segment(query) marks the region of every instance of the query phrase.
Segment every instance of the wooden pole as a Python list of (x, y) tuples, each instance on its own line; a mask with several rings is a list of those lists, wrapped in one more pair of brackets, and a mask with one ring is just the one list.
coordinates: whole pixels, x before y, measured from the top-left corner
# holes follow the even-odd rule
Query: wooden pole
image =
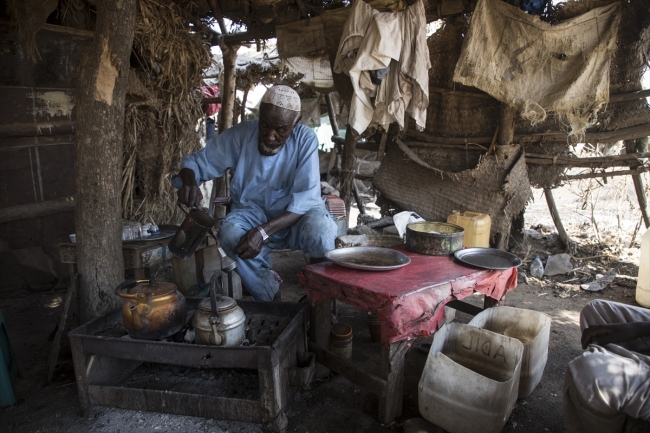
[[(230, 46), (223, 43), (221, 47), (223, 54), (224, 69), (221, 90), (222, 105), (219, 120), (219, 134), (233, 126), (233, 119), (236, 82), (235, 82), (237, 51), (240, 46)], [(227, 174), (213, 180), (213, 185), (211, 193), (211, 202), (216, 197), (227, 196), (226, 178)], [(210, 208), (215, 219), (215, 229), (219, 227), (221, 219), (225, 218), (226, 206), (215, 206), (210, 202)]]
[(361, 198), (360, 197), (358, 189), (353, 178), (352, 183), (352, 189), (355, 200), (356, 203), (360, 213), (365, 215), (365, 207), (363, 202)]
[(649, 171), (649, 168), (645, 167), (640, 167), (634, 170), (620, 170), (609, 172), (601, 172), (589, 173), (574, 175), (567, 175), (561, 176), (561, 180), (574, 180), (578, 179), (599, 178), (603, 178), (619, 176), (624, 175), (637, 175), (643, 172)]
[[(587, 143), (606, 142), (610, 142), (622, 140), (631, 140), (646, 137), (650, 135), (650, 123), (638, 125), (611, 131), (595, 132), (586, 132), (582, 141)], [(449, 144), (463, 145), (468, 144), (490, 144), (493, 137), (445, 137), (433, 136), (425, 132), (421, 132), (409, 130), (406, 137), (430, 143)], [(512, 141), (517, 142), (528, 142), (543, 139), (556, 142), (570, 140), (575, 141), (575, 139), (568, 136), (567, 132), (557, 131), (549, 131), (541, 133), (515, 134)]]
[[(642, 179), (640, 174), (632, 174), (633, 181), (640, 209), (646, 228), (650, 228), (650, 219), (647, 208), (647, 201), (645, 195), (645, 190)], [(626, 140), (625, 143), (627, 153), (635, 153), (640, 149), (637, 149), (637, 140)], [(640, 162), (637, 161), (630, 164), (630, 168), (634, 169), (640, 166)], [(647, 138), (646, 136), (645, 148), (646, 146), (645, 152), (647, 152)]]
[(576, 244), (571, 239), (565, 229), (561, 220), (553, 195), (551, 188), (544, 188), (544, 192), (548, 207), (555, 225), (558, 231), (560, 239), (569, 253), (574, 255), (576, 251)]
[(249, 88), (245, 88), (243, 96), (241, 106), (240, 118), (240, 122), (244, 122), (246, 119), (246, 109), (247, 97), (249, 92)]
[(65, 198), (57, 199), (6, 208), (0, 210), (0, 224), (14, 221), (18, 221), (33, 218), (48, 216), (61, 213), (72, 212), (75, 210), (75, 204), (74, 197), (67, 197)]
[(241, 111), (241, 107), (239, 107), (239, 111), (237, 105), (236, 92), (237, 88), (235, 86), (235, 96), (232, 113), (232, 125), (230, 126), (236, 126), (239, 122), (239, 115)]
[(497, 139), (497, 145), (508, 145), (512, 143), (514, 138), (514, 128), (516, 116), (516, 109), (506, 104), (502, 103), (500, 107), (499, 125)]
[(232, 46), (224, 44), (221, 47), (223, 55), (224, 69), (221, 92), (222, 103), (219, 130), (219, 134), (232, 126), (234, 106), (235, 102), (235, 93), (236, 85), (235, 81), (237, 52), (239, 45)]
[(348, 124), (342, 156), (342, 167), (340, 171), (340, 189), (341, 197), (344, 200), (346, 209), (346, 218), (349, 225), (349, 219), (353, 186), (354, 176), (353, 168), (355, 160), (355, 150), (358, 137), (355, 131)]
[(224, 20), (223, 15), (219, 6), (217, 0), (208, 0), (208, 4), (212, 10), (213, 14), (213, 15), (217, 21), (221, 31), (222, 35), (226, 35), (227, 31)]
[[(331, 127), (333, 131), (333, 135), (336, 137), (340, 137), (339, 129), (330, 93), (328, 93), (323, 96), (325, 96), (326, 104)], [(331, 151), (330, 160), (328, 164), (328, 172), (334, 167), (336, 163), (337, 153), (337, 144)]]
[(377, 161), (381, 161), (383, 159), (386, 147), (388, 137), (388, 133), (384, 132), (381, 137), (379, 147), (377, 153)]
[(527, 164), (551, 165), (563, 165), (571, 167), (599, 168), (620, 167), (627, 167), (634, 163), (634, 168), (641, 166), (640, 159), (650, 158), (650, 153), (646, 152), (642, 153), (631, 153), (623, 155), (614, 155), (599, 157), (577, 158), (573, 158), (554, 155), (534, 154), (526, 153), (525, 155)]
[(335, 136), (340, 136), (339, 129), (330, 93), (324, 95), (325, 97), (328, 113), (329, 118), (332, 129)]
[(136, 0), (107, 0), (97, 3), (97, 18), (95, 34), (80, 62), (78, 69), (76, 94), (77, 106), (76, 160), (75, 167), (77, 260), (80, 277), (80, 318), (82, 323), (102, 315), (118, 305), (119, 299), (114, 293), (115, 289), (124, 279), (122, 246), (121, 189), (122, 182), (125, 99), (128, 81), (129, 65), (135, 25)]
[[(512, 143), (514, 138), (514, 129), (516, 114), (516, 110), (508, 105), (501, 103), (500, 108), (499, 125), (496, 133), (497, 139), (497, 145), (508, 145)], [(507, 230), (497, 235), (496, 244), (496, 248), (503, 250), (507, 249), (510, 236), (512, 221), (508, 221)], [(493, 136), (492, 143), (494, 138)]]

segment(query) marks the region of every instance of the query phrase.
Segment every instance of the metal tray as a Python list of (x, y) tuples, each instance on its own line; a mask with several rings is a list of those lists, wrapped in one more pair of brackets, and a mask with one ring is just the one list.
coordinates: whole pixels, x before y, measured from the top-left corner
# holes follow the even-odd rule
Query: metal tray
[(476, 247), (472, 248), (467, 248), (459, 250), (454, 253), (455, 257), (462, 262), (470, 265), (487, 269), (500, 270), (510, 269), (521, 265), (522, 263), (521, 259), (515, 255), (511, 253), (497, 249), (487, 248), (481, 248)]
[(377, 247), (366, 247), (360, 246), (356, 247), (341, 248), (329, 251), (325, 255), (328, 259), (344, 267), (360, 270), (375, 271), (385, 271), (399, 268), (408, 265), (411, 261), (409, 257), (402, 253), (393, 249)]

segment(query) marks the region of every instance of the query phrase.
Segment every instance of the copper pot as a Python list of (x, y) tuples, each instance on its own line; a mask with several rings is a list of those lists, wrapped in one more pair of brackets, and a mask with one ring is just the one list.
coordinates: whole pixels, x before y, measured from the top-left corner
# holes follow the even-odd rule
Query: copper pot
[(163, 282), (156, 282), (152, 280), (140, 280), (122, 283), (114, 292), (123, 299), (122, 310), (122, 315), (125, 328), (131, 337), (137, 339), (155, 340), (167, 337), (181, 330), (186, 320), (186, 305), (184, 296), (179, 292), (174, 284)]

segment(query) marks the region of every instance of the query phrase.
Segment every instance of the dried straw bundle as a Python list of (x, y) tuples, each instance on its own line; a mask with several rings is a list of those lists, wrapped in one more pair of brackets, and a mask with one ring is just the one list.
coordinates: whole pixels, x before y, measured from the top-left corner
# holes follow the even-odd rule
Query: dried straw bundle
[(139, 65), (137, 72), (129, 81), (128, 104), (126, 109), (122, 212), (125, 219), (163, 223), (178, 221), (179, 213), (175, 205), (175, 191), (171, 184), (171, 176), (178, 171), (182, 157), (200, 148), (199, 136), (195, 130), (196, 121), (202, 116), (200, 94), (196, 89), (202, 85), (202, 73), (212, 62), (208, 45), (203, 42), (198, 34), (191, 33), (188, 22), (173, 3), (165, 4), (152, 0), (139, 0), (133, 49)]

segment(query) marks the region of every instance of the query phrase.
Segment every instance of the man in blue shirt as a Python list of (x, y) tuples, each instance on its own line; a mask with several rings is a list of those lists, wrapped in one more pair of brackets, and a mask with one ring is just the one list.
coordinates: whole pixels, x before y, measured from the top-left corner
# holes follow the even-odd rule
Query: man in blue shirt
[(327, 251), (333, 249), (337, 229), (320, 196), (320, 181), (317, 137), (311, 129), (300, 123), (300, 98), (294, 90), (286, 86), (275, 86), (268, 90), (262, 99), (259, 120), (244, 122), (224, 132), (208, 141), (205, 148), (184, 158), (179, 175), (173, 182), (178, 189), (178, 200), (185, 205), (199, 207), (202, 197), (199, 184), (223, 175), (228, 168), (232, 169), (231, 191), (232, 203), (231, 211), (222, 222), (218, 236), (223, 250), (237, 256), (237, 270), (247, 290), (257, 300), (279, 300), (279, 278), (271, 269), (270, 249), (300, 249), (314, 259), (322, 259)]

